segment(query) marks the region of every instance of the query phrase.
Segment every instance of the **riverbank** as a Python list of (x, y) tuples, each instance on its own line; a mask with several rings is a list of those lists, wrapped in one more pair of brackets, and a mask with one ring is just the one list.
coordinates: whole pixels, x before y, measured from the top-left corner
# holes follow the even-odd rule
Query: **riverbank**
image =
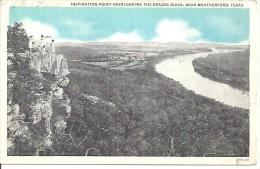
[[(183, 157), (188, 156), (248, 156), (249, 133), (248, 110), (244, 109), (231, 107), (220, 103), (206, 97), (196, 94), (192, 91), (186, 89), (177, 81), (168, 78), (158, 73), (151, 66), (147, 66), (129, 69), (117, 70), (82, 63), (72, 64), (68, 64), (71, 72), (69, 85), (65, 90), (71, 101), (72, 110), (68, 125), (69, 130), (72, 134), (74, 139), (79, 141), (84, 139), (84, 133), (88, 132), (93, 134), (89, 136), (86, 144), (82, 144), (76, 149), (71, 146), (69, 137), (62, 139), (60, 145), (66, 145), (66, 149), (57, 154), (70, 155), (85, 155), (86, 150), (89, 155), (101, 156), (103, 155), (126, 156), (179, 156)], [(86, 99), (82, 95), (92, 96), (110, 103), (115, 107), (98, 103), (94, 104)], [(156, 63), (162, 57), (154, 57), (146, 63)], [(172, 55), (178, 51), (173, 50), (169, 50), (167, 56), (177, 57), (179, 56)], [(174, 142), (171, 142), (171, 138), (174, 138)], [(90, 149), (95, 146), (95, 150)], [(175, 148), (173, 152), (171, 147)]]
[(249, 51), (247, 48), (246, 50), (233, 52), (232, 53), (222, 54), (217, 54), (209, 55), (208, 57), (204, 58), (199, 58), (195, 59), (192, 63), (195, 71), (204, 77), (208, 78), (215, 81), (227, 84), (231, 86), (240, 90), (249, 91)]
[(172, 59), (168, 59), (161, 62), (156, 65), (156, 71), (162, 74), (167, 77), (175, 80), (179, 82), (186, 88), (193, 91), (197, 94), (203, 95), (203, 96), (214, 99), (222, 103), (235, 107), (239, 107), (249, 109), (249, 93), (235, 89), (225, 84), (214, 81), (203, 77), (199, 74), (195, 72), (192, 63), (194, 59), (207, 57), (210, 54), (217, 54), (230, 53), (226, 50), (217, 50), (217, 51), (201, 53), (184, 55), (185, 56), (179, 56)]

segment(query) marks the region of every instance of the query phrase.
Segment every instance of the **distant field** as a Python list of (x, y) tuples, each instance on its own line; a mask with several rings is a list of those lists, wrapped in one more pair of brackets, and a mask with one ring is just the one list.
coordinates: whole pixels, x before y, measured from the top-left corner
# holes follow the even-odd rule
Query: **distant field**
[[(142, 62), (142, 66), (133, 67), (122, 70), (115, 69), (101, 65), (90, 65), (85, 63), (69, 61), (69, 68), (71, 72), (69, 85), (65, 91), (68, 95), (71, 101), (72, 110), (70, 118), (68, 120), (68, 129), (76, 140), (82, 140), (86, 132), (92, 136), (80, 146), (75, 149), (65, 137), (59, 141), (55, 147), (58, 154), (65, 155), (85, 155), (87, 150), (88, 155), (99, 156), (105, 155), (110, 156), (190, 156), (249, 156), (249, 131), (248, 110), (226, 106), (211, 99), (197, 95), (193, 92), (186, 89), (179, 83), (173, 80), (169, 79), (154, 71), (153, 65), (163, 58), (172, 57), (182, 54), (195, 52), (195, 49), (168, 49), (159, 51), (159, 55), (147, 58)], [(111, 54), (112, 49), (101, 50), (97, 46), (95, 50), (85, 47), (78, 50), (66, 47), (67, 49), (62, 51), (65, 56), (72, 60), (79, 59), (86, 61), (96, 61), (100, 61), (98, 54), (103, 52), (102, 57), (109, 51)], [(88, 98), (98, 98), (114, 106), (98, 103), (94, 103), (83, 97), (85, 95), (94, 96)], [(114, 62), (113, 57), (108, 57), (105, 62)], [(127, 48), (120, 53), (128, 52), (134, 49)], [(134, 52), (140, 53), (140, 49)], [(211, 50), (206, 48), (201, 50)], [(124, 53), (121, 58), (125, 57)], [(77, 51), (81, 52), (79, 55)]]
[[(208, 52), (212, 50), (206, 46), (199, 47), (187, 45), (182, 45), (186, 47), (181, 47), (175, 43), (170, 49), (167, 45), (160, 46), (156, 45), (151, 47), (143, 44), (139, 46), (132, 46), (128, 44), (121, 45), (116, 43), (108, 44), (90, 44), (70, 46), (68, 45), (62, 46), (58, 46), (55, 52), (62, 54), (69, 60), (71, 64), (77, 65), (82, 63), (86, 66), (98, 66), (118, 70), (142, 68), (145, 66), (154, 66), (154, 64), (163, 59), (168, 58), (174, 57), (178, 55), (182, 55), (200, 52)], [(148, 61), (153, 64), (149, 65), (145, 65)]]
[(239, 51), (231, 53), (223, 54), (218, 54), (210, 55), (206, 58), (199, 58), (194, 60), (193, 62), (194, 70), (198, 73), (207, 78), (224, 83), (228, 84), (233, 87), (236, 88), (247, 91), (249, 91), (249, 50), (244, 50), (246, 51)]

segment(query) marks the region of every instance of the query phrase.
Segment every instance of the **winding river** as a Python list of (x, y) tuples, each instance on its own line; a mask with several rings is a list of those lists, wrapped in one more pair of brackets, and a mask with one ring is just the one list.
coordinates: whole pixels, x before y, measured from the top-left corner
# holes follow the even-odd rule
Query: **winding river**
[(236, 107), (244, 108), (245, 109), (249, 109), (249, 93), (247, 92), (236, 89), (226, 84), (220, 83), (201, 76), (201, 75), (195, 72), (192, 63), (193, 60), (197, 58), (204, 58), (211, 54), (224, 53), (235, 52), (230, 50), (219, 50), (213, 49), (213, 51), (211, 52), (200, 53), (184, 55), (178, 56), (174, 58), (167, 59), (160, 62), (155, 66), (156, 71), (167, 77), (179, 82), (186, 88), (193, 91), (197, 94), (202, 95), (220, 102), (224, 104)]

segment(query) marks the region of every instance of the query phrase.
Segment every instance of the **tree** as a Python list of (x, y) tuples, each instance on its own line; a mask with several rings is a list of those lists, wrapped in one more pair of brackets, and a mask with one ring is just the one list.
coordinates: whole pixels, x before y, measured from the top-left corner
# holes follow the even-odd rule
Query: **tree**
[(28, 46), (29, 38), (24, 28), (23, 29), (23, 25), (20, 21), (20, 23), (16, 23), (12, 26), (8, 26), (7, 39), (7, 48), (13, 52), (14, 53), (18, 53), (28, 49)]

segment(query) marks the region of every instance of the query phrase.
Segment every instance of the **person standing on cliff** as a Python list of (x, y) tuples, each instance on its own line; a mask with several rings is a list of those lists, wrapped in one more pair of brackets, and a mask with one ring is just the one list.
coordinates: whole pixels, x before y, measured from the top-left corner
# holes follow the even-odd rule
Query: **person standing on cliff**
[(45, 40), (46, 39), (51, 37), (49, 36), (47, 36), (41, 35), (40, 42), (41, 40), (41, 51), (45, 45), (46, 47)]
[(40, 39), (41, 43), (40, 46), (41, 44), (40, 49), (41, 52), (43, 48), (44, 45), (45, 47), (44, 42), (45, 38), (44, 37), (42, 34)]
[(33, 40), (33, 36), (30, 36), (29, 38), (29, 42), (28, 47), (30, 52), (32, 52)]
[(46, 46), (44, 44), (41, 51), (43, 53), (41, 54), (46, 54), (47, 50), (46, 52)]
[(52, 38), (51, 43), (51, 50), (50, 48), (51, 51), (49, 61), (50, 65), (49, 63), (49, 72), (51, 72), (53, 66), (53, 62), (54, 64), (56, 59), (54, 58), (56, 58), (55, 55), (55, 50), (54, 41)]
[(54, 53), (55, 53), (55, 51), (54, 40), (52, 38), (51, 45), (51, 52)]

